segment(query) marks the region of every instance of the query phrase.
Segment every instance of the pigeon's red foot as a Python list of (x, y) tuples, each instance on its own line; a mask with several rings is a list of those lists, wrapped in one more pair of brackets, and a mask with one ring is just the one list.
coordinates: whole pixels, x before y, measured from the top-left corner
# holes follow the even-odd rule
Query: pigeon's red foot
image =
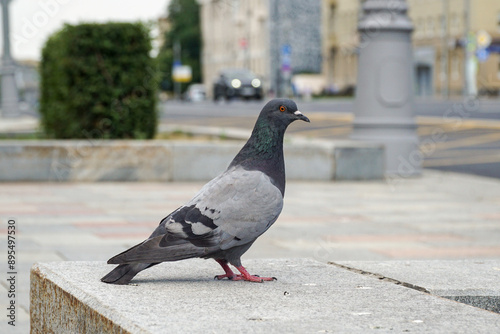
[(243, 266), (240, 266), (236, 268), (240, 271), (241, 275), (237, 275), (231, 280), (241, 280), (253, 282), (257, 282), (261, 283), (265, 281), (269, 281), (278, 280), (274, 277), (261, 277), (257, 275), (250, 275), (247, 271)]
[(238, 281), (240, 280), (253, 282), (257, 282), (261, 283), (265, 281), (269, 281), (278, 280), (274, 277), (261, 277), (257, 275), (250, 275), (246, 269), (243, 266), (235, 267), (240, 271), (241, 275), (234, 273), (228, 265), (226, 260), (216, 260), (221, 266), (224, 270), (226, 274), (220, 275), (216, 275), (213, 279), (221, 280), (227, 277), (229, 280)]
[(251, 275), (249, 274), (245, 276), (243, 275), (235, 274), (231, 275), (226, 274), (222, 275), (216, 275), (213, 279), (221, 280), (225, 278), (228, 278), (229, 280), (236, 281), (242, 280), (244, 281), (257, 282), (262, 283), (263, 281), (267, 281), (278, 280), (274, 277), (261, 277), (257, 275)]

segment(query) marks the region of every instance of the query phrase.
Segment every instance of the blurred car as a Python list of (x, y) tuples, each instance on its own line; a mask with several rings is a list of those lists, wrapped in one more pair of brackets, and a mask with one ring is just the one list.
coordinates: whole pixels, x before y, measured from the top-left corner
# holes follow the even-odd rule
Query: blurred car
[(226, 69), (221, 71), (218, 79), (214, 82), (213, 89), (213, 97), (215, 101), (223, 98), (227, 100), (238, 97), (246, 99), (257, 99), (259, 100), (263, 98), (262, 82), (256, 75), (247, 69), (237, 68), (233, 69)]
[(185, 100), (193, 102), (199, 102), (205, 100), (206, 96), (205, 88), (203, 84), (191, 84), (187, 89), (184, 96), (185, 96)]

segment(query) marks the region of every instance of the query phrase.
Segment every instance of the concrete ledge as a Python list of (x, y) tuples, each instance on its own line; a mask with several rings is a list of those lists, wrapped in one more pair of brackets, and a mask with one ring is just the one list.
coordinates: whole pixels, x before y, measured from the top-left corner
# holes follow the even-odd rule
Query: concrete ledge
[(500, 260), (472, 260), (454, 261), (437, 260), (433, 261), (386, 261), (382, 262), (376, 261), (342, 261), (334, 263), (354, 271), (368, 275), (374, 275), (380, 278), (389, 278), (397, 283), (411, 287), (418, 290), (424, 290), (431, 294), (450, 299), (494, 312), (500, 313)]
[[(98, 280), (113, 267), (102, 262), (61, 262), (36, 264), (31, 270), (31, 332), (82, 333), (102, 332), (111, 333), (196, 333), (219, 332), (292, 333), (346, 332), (350, 333), (383, 332), (449, 332), (471, 333), (484, 332), (499, 332), (500, 318), (498, 314), (438, 297), (338, 267), (304, 259), (246, 260), (246, 267), (253, 273), (276, 276), (278, 281), (260, 284), (244, 282), (216, 281), (211, 278), (221, 270), (213, 260), (193, 260), (161, 264), (139, 274), (130, 286), (115, 286), (102, 283)], [(426, 270), (429, 277), (435, 274), (430, 270)]]
[(4, 134), (27, 133), (34, 133), (39, 126), (39, 119), (31, 116), (23, 116), (19, 118), (2, 118), (0, 122), (0, 133)]
[[(204, 181), (209, 180), (224, 170), (242, 146), (243, 142), (192, 142), (155, 140), (147, 141), (91, 141), (53, 140), (43, 141), (15, 140), (2, 140), (0, 144), (0, 181)], [(287, 168), (287, 176), (289, 180), (359, 180), (382, 179), (384, 175), (384, 148), (380, 145), (348, 141), (337, 142), (295, 140), (285, 143), (285, 156)]]

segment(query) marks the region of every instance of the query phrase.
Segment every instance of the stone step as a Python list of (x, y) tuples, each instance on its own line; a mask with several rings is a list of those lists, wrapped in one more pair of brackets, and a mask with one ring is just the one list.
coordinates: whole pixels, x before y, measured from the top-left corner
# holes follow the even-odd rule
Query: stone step
[[(244, 264), (252, 274), (277, 277), (277, 281), (261, 283), (222, 281), (213, 280), (214, 275), (221, 274), (221, 269), (214, 261), (194, 259), (155, 266), (139, 274), (128, 286), (118, 286), (101, 283), (99, 279), (114, 267), (101, 262), (57, 262), (36, 264), (31, 271), (31, 329), (33, 333), (55, 332), (60, 333), (182, 333), (241, 332), (264, 333), (320, 333), (333, 332), (356, 333), (376, 332), (459, 333), (500, 332), (500, 315), (495, 313), (440, 297), (337, 266), (304, 259), (274, 259), (248, 260)], [(425, 271), (428, 276), (436, 275), (430, 266)], [(449, 275), (440, 272), (444, 283)], [(471, 266), (470, 276), (475, 275)], [(356, 263), (357, 268), (363, 263)]]

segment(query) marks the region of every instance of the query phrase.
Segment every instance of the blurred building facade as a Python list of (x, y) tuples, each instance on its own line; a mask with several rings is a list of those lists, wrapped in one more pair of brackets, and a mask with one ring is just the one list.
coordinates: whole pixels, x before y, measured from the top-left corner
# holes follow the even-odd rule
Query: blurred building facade
[(202, 62), (204, 83), (210, 95), (213, 81), (217, 78), (219, 71), (225, 68), (247, 68), (262, 78), (266, 89), (279, 95), (284, 94), (291, 75), (297, 73), (321, 73), (321, 42), (321, 0), (197, 0), (201, 7), (201, 25), (203, 45), (203, 51)]
[(359, 1), (339, 0), (322, 0), (322, 24), (323, 42), (322, 46), (323, 58), (323, 71), (325, 78), (326, 90), (332, 93), (336, 93), (347, 89), (356, 85), (357, 69), (357, 58), (359, 39), (357, 30), (358, 18), (360, 8)]
[[(497, 95), (500, 90), (500, 1), (496, 0), (407, 0), (409, 15), (414, 25), (413, 38), (414, 73), (416, 96), (454, 96), (463, 94), (466, 80), (465, 75), (469, 75), (469, 92), (474, 89), (481, 95)], [(362, 1), (342, 0), (322, 0), (323, 70), (328, 91), (341, 91), (356, 84), (357, 55), (360, 49), (357, 23)], [(491, 37), (489, 46), (481, 48), (477, 42), (478, 35)], [(470, 61), (466, 64), (464, 40), (469, 30), (469, 41)], [(390, 7), (387, 12), (390, 18)], [(376, 26), (372, 32), (376, 34)], [(469, 9), (465, 8), (468, 2)]]

